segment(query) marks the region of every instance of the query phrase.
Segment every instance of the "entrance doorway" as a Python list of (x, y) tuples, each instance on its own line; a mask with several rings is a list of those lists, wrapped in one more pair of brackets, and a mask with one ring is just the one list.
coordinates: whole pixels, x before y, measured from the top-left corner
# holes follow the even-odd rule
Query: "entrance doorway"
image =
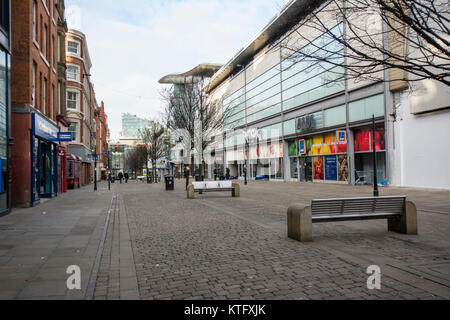
[(312, 157), (301, 157), (303, 158), (299, 158), (299, 178), (301, 182), (311, 182), (313, 181), (312, 170)]

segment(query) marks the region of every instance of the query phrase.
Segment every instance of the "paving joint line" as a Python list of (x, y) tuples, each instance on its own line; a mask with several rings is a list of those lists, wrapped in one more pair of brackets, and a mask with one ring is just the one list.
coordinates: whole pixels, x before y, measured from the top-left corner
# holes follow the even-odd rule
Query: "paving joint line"
[(117, 199), (117, 194), (113, 193), (112, 197), (103, 229), (102, 234), (94, 264), (89, 280), (88, 285), (85, 296), (85, 300), (93, 300), (95, 288), (100, 267), (100, 263), (104, 248), (105, 241), (109, 223), (111, 211), (112, 211), (113, 204)]

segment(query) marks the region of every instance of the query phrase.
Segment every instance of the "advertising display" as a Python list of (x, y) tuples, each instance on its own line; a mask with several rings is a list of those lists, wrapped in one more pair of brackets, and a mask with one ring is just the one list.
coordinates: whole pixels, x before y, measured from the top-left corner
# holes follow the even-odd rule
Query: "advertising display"
[(325, 180), (331, 180), (336, 181), (338, 178), (338, 166), (337, 157), (335, 156), (325, 156)]
[(338, 158), (338, 181), (348, 182), (349, 175), (348, 170), (348, 160), (346, 155), (339, 155)]
[(312, 139), (312, 146), (311, 150), (312, 155), (322, 155), (323, 153), (323, 136), (321, 135), (317, 135), (319, 136), (314, 136)]
[(313, 164), (313, 171), (314, 180), (324, 180), (324, 157), (322, 156), (318, 156), (320, 157), (314, 157)]
[[(363, 128), (355, 131), (354, 136), (355, 141), (354, 142), (354, 146), (355, 152), (368, 152), (373, 150), (372, 135), (372, 130), (369, 128)], [(385, 150), (385, 131), (383, 127), (378, 127), (375, 131), (375, 136), (376, 150), (379, 151)]]
[(323, 154), (335, 154), (336, 152), (336, 135), (333, 131), (333, 133), (325, 134), (323, 137)]
[(299, 141), (296, 140), (294, 141), (289, 142), (288, 149), (288, 155), (291, 157), (300, 155), (299, 154), (299, 150), (298, 145), (299, 147)]

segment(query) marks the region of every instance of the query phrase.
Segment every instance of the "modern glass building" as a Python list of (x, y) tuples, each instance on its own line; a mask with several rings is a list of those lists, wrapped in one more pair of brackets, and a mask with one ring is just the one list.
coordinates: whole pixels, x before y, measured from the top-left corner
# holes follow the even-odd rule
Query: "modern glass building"
[(10, 118), (11, 114), (10, 103), (10, 63), (11, 59), (10, 54), (10, 0), (0, 2), (0, 216), (9, 212), (10, 208), (10, 150), (9, 146), (10, 134)]
[[(212, 77), (208, 90), (210, 98), (222, 102), (224, 110), (228, 110), (223, 136), (216, 137), (217, 145), (215, 166), (229, 168), (231, 176), (243, 179), (247, 167), (247, 178), (289, 181), (352, 183), (369, 182), (373, 165), (371, 124), (373, 115), (376, 121), (375, 133), (379, 181), (385, 181), (388, 174), (386, 165), (385, 86), (383, 82), (355, 82), (344, 78), (343, 46), (336, 39), (342, 37), (345, 31), (343, 23), (338, 21), (328, 21), (330, 32), (322, 34), (298, 24), (309, 7), (308, 1), (292, 1), (245, 47)], [(288, 42), (295, 38), (297, 32), (310, 33), (310, 43), (298, 47), (297, 51), (287, 50)], [(323, 61), (302, 58), (312, 54), (323, 57)]]
[(152, 125), (152, 121), (146, 119), (140, 118), (135, 115), (132, 115), (127, 113), (123, 113), (122, 116), (122, 130), (121, 137), (126, 138), (130, 138), (139, 139), (139, 130)]

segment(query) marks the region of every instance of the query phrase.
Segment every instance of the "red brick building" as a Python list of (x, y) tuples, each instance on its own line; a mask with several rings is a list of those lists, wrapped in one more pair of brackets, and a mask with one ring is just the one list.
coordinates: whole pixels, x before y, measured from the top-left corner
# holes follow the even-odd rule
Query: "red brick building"
[(67, 49), (66, 53), (67, 75), (67, 99), (66, 103), (67, 111), (67, 118), (71, 123), (69, 129), (73, 136), (73, 140), (68, 147), (68, 152), (82, 159), (81, 178), (81, 184), (86, 185), (94, 181), (94, 164), (91, 155), (95, 153), (95, 129), (96, 131), (95, 116), (96, 107), (94, 87), (90, 80), (90, 70), (92, 65), (85, 35), (80, 31), (69, 29), (66, 35)]
[(52, 197), (58, 195), (58, 134), (57, 115), (63, 113), (57, 99), (63, 95), (63, 88), (58, 85), (58, 60), (57, 47), (61, 47), (62, 42), (58, 33), (58, 24), (63, 23), (64, 13), (59, 12), (57, 2), (64, 4), (61, 0), (23, 0), (11, 2), (12, 61), (11, 68), (12, 134), (13, 141), (12, 152), (12, 205), (28, 206), (38, 204), (41, 198)]
[(98, 179), (106, 180), (107, 176), (108, 160), (108, 143), (109, 135), (108, 120), (107, 116), (105, 112), (104, 102), (102, 100), (99, 107), (97, 107), (96, 118), (96, 126), (97, 124), (96, 133), (96, 152), (99, 156), (99, 160), (98, 167), (99, 165), (98, 175)]

